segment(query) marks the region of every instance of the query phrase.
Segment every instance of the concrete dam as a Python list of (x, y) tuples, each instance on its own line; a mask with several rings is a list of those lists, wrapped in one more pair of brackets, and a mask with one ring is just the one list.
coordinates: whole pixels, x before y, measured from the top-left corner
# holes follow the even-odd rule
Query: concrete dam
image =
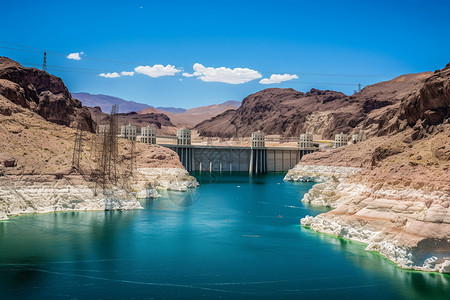
[[(312, 133), (301, 134), (297, 147), (266, 147), (266, 138), (263, 132), (253, 132), (251, 138), (251, 146), (229, 146), (191, 145), (191, 131), (188, 129), (179, 129), (176, 136), (159, 136), (157, 137), (172, 140), (176, 140), (176, 144), (156, 143), (157, 138), (155, 126), (142, 127), (138, 136), (138, 127), (131, 125), (126, 125), (121, 127), (121, 132), (120, 137), (137, 141), (148, 144), (157, 144), (169, 148), (177, 153), (181, 162), (187, 171), (224, 172), (244, 172), (255, 173), (278, 172), (285, 172), (294, 167), (304, 155), (314, 152), (319, 148), (314, 145)], [(101, 127), (100, 132), (106, 129)]]
[(313, 150), (301, 150), (298, 148), (276, 147), (259, 148), (245, 147), (212, 146), (180, 145), (160, 145), (170, 148), (178, 154), (183, 165), (188, 171), (219, 171), (242, 172), (260, 173), (271, 172), (285, 172), (294, 167), (300, 160), (303, 155), (313, 152)]
[(256, 132), (252, 134), (251, 147), (233, 146), (217, 146), (191, 145), (190, 140), (190, 131), (186, 130), (179, 130), (177, 134), (177, 145), (165, 144), (160, 145), (170, 148), (177, 153), (183, 165), (189, 172), (193, 171), (222, 172), (246, 172), (255, 173), (278, 172), (285, 172), (294, 167), (300, 160), (303, 155), (313, 152), (316, 148), (312, 146), (312, 138), (309, 147), (265, 147), (265, 135), (261, 132)]

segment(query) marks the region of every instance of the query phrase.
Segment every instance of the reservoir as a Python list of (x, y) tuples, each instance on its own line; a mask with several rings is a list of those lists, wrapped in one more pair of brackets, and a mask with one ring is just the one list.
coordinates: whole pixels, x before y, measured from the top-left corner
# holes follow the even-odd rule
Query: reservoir
[(367, 252), (363, 244), (318, 233), (299, 226), (300, 219), (306, 215), (317, 215), (327, 209), (307, 206), (301, 202), (303, 195), (312, 187), (312, 183), (283, 182), (284, 173), (273, 173), (251, 177), (246, 173), (193, 173), (201, 185), (196, 189), (185, 192), (162, 192), (162, 198), (142, 201), (144, 209), (131, 211), (68, 212), (24, 215), (0, 222), (0, 299), (357, 299), (450, 299), (450, 277), (442, 274), (402, 270), (377, 253)]

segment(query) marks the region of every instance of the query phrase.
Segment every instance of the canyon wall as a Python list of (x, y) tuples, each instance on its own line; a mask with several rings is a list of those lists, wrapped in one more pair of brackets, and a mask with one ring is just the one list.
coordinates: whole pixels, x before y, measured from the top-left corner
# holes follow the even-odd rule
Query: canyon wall
[(411, 129), (386, 139), (381, 137), (327, 152), (308, 155), (294, 168), (287, 173), (285, 180), (318, 182), (301, 200), (312, 205), (330, 207), (334, 210), (314, 217), (308, 216), (301, 220), (301, 224), (316, 231), (332, 234), (366, 243), (368, 251), (377, 251), (403, 268), (450, 273), (450, 181), (449, 177), (450, 167), (450, 124), (446, 123), (435, 127), (436, 132), (421, 139), (412, 141), (411, 137), (417, 133)]

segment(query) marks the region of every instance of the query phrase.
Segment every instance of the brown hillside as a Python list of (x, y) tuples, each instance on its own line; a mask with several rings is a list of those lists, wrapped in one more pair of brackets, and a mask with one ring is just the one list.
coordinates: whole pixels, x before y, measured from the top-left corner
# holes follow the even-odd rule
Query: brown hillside
[(398, 109), (402, 99), (420, 88), (426, 79), (431, 76), (431, 72), (409, 74), (401, 76), (389, 81), (379, 83), (365, 87), (362, 91), (351, 96), (347, 96), (338, 92), (327, 90), (323, 91), (314, 89), (306, 93), (299, 92), (292, 89), (282, 89), (276, 88), (266, 89), (254, 94), (250, 95), (243, 100), (241, 107), (234, 111), (227, 111), (209, 120), (204, 121), (195, 127), (202, 136), (210, 136), (229, 137), (236, 136), (250, 136), (251, 132), (259, 130), (263, 131), (267, 134), (278, 134), (288, 136), (297, 136), (301, 133), (308, 131), (321, 135), (325, 138), (333, 138), (334, 134), (340, 132), (349, 132), (364, 124), (369, 130), (369, 135), (376, 133), (381, 125), (388, 121), (386, 117), (386, 109), (393, 115)]
[[(40, 175), (44, 174), (69, 173), (72, 165), (72, 157), (75, 134), (75, 129), (49, 122), (33, 112), (15, 104), (11, 101), (0, 95), (0, 174), (7, 175)], [(137, 143), (136, 147), (137, 167), (182, 167), (176, 153), (166, 148)], [(96, 168), (96, 152), (98, 148), (95, 134), (84, 132), (81, 166), (83, 170), (88, 173)], [(122, 168), (127, 168), (130, 154), (130, 141), (119, 139), (119, 158)], [(5, 168), (3, 160), (7, 160), (13, 158), (15, 166)]]
[(87, 108), (83, 107), (80, 101), (73, 98), (61, 79), (44, 71), (33, 68), (26, 68), (6, 57), (0, 57), (0, 95), (2, 95), (16, 104), (35, 112), (50, 122), (71, 127), (77, 127), (79, 123), (84, 130), (93, 132), (95, 125)]

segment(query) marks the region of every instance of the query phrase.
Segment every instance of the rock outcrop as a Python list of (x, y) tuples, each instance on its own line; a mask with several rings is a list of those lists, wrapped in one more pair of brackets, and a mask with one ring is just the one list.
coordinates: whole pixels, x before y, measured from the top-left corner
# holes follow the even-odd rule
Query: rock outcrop
[(0, 94), (14, 103), (37, 113), (50, 122), (71, 127), (77, 127), (79, 123), (83, 130), (94, 132), (95, 126), (88, 109), (82, 106), (81, 102), (73, 98), (61, 79), (44, 71), (33, 68), (25, 68), (18, 63), (5, 57), (0, 57)]
[(411, 92), (411, 94), (404, 98), (395, 113), (383, 129), (378, 133), (381, 135), (388, 133), (397, 132), (402, 130), (407, 126), (412, 127), (417, 126), (416, 129), (424, 131), (422, 128), (440, 124), (450, 117), (450, 62), (444, 69), (436, 70), (433, 75), (426, 79), (422, 87)]

